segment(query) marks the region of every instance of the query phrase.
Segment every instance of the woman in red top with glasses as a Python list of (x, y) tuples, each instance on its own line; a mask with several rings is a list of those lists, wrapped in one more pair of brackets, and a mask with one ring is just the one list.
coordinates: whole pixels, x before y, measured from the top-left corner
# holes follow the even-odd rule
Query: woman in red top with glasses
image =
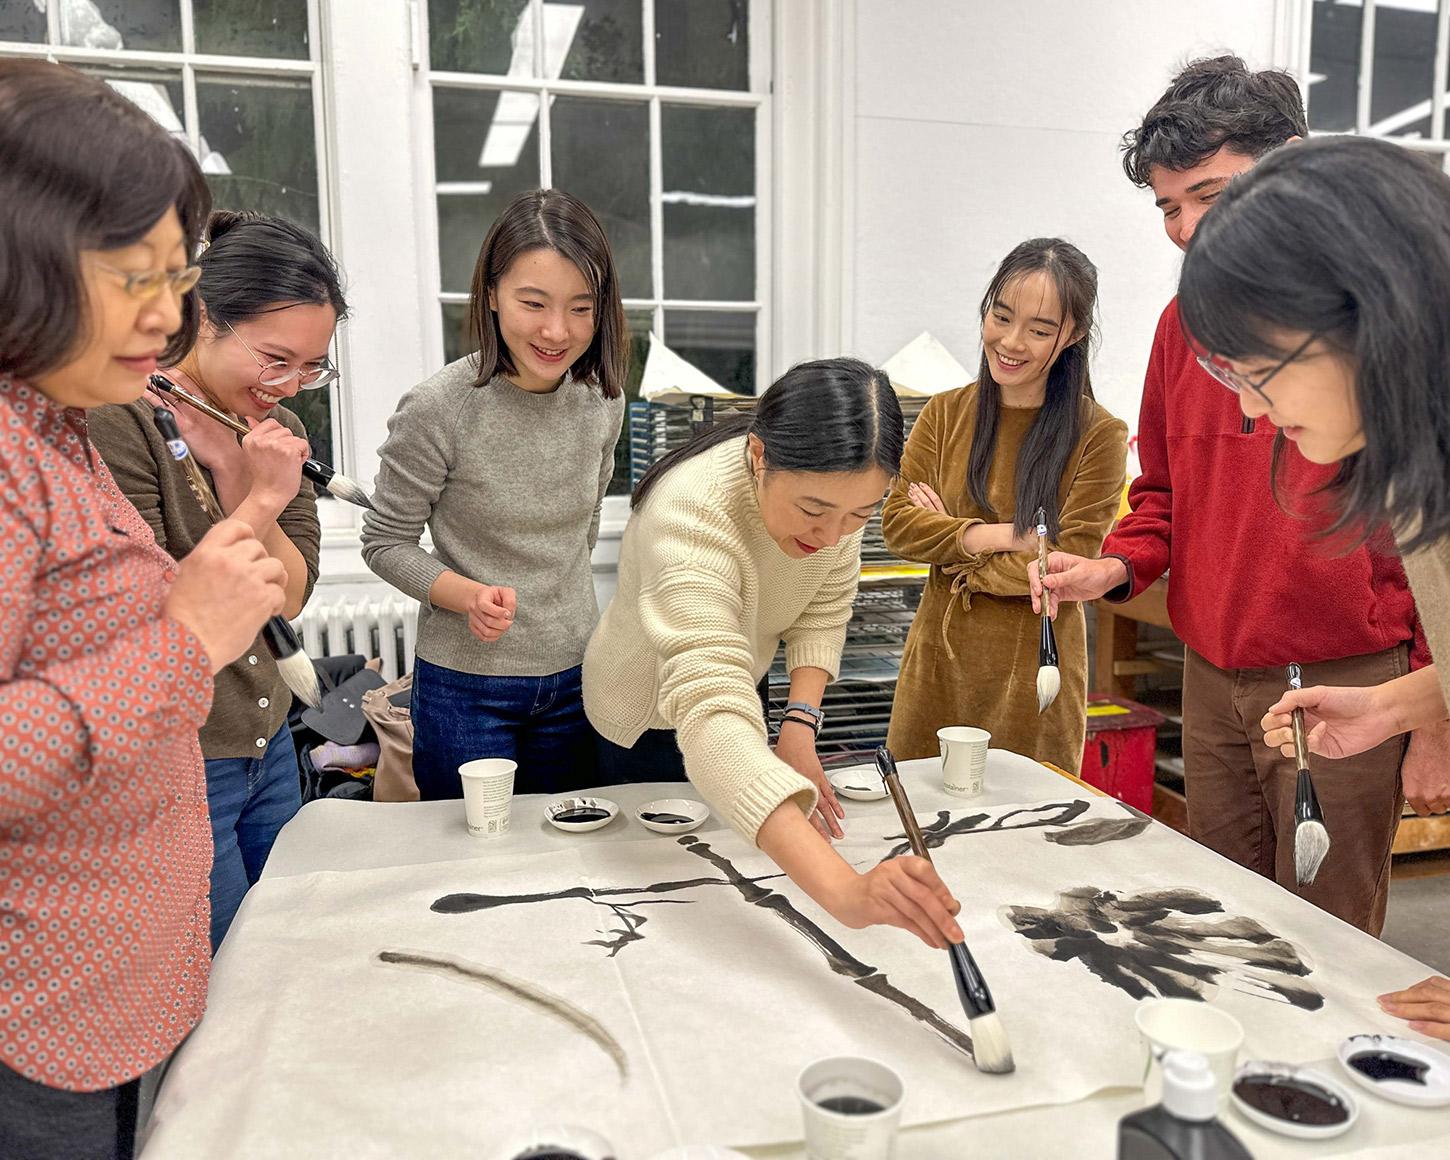
[[(91, 419), (91, 436), (124, 494), (137, 506), (160, 545), (180, 561), (202, 540), (213, 520), (227, 514), (245, 521), (287, 571), (285, 617), (298, 616), (318, 575), (320, 531), (314, 490), (299, 474), (309, 451), (302, 419), (283, 405), (336, 379), (327, 355), (337, 323), (347, 312), (334, 259), (316, 237), (294, 224), (258, 214), (217, 211), (210, 216), (198, 290), (200, 321), (197, 342), (163, 374), (253, 428), (244, 438), (185, 405), (169, 404), (192, 454), (183, 464), (175, 462), (153, 420), (154, 407), (164, 401), (150, 394), (131, 404), (102, 408)], [(258, 880), (279, 830), (300, 808), (300, 774), (287, 720), (292, 695), (264, 644), (257, 642), (217, 676), (211, 711), (200, 733), (214, 846), (211, 880), (211, 943), (216, 951), (248, 888)]]
[(130, 1156), (137, 1078), (166, 1058), (202, 1015), (209, 964), (207, 879), (212, 846), (197, 731), (211, 704), (213, 673), (238, 657), (284, 600), (283, 568), (240, 521), (224, 520), (180, 567), (158, 547), (145, 521), (119, 491), (87, 437), (89, 409), (137, 399), (159, 360), (188, 349), (196, 330), (194, 255), (210, 201), (202, 174), (185, 147), (102, 81), (42, 60), (0, 60), (0, 441), (0, 1155), (40, 1160)]

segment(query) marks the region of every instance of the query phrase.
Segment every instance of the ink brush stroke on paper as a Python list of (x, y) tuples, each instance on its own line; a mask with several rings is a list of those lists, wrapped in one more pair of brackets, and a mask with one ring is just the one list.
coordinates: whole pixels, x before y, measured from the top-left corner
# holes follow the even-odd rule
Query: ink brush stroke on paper
[(384, 964), (436, 974), (455, 982), (481, 985), (566, 1024), (595, 1042), (613, 1060), (622, 1083), (628, 1078), (628, 1061), (623, 1047), (598, 1020), (566, 1000), (536, 985), (512, 978), (502, 971), (455, 956), (397, 949), (378, 951), (377, 960)]

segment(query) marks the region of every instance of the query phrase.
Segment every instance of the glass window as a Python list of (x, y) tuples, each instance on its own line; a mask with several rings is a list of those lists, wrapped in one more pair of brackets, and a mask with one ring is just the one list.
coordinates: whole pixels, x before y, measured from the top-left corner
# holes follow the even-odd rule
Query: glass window
[(656, 79), (662, 85), (745, 90), (749, 88), (749, 0), (653, 0), (655, 5)]
[(671, 299), (754, 299), (755, 289), (755, 122), (753, 109), (664, 105), (661, 110), (664, 294)]
[(530, 77), (534, 75), (534, 37), (530, 0), (428, 0), (430, 62), (435, 71), (472, 72), (499, 75)]
[(1350, 7), (1327, 0), (1315, 0), (1312, 17), (1309, 101), (1309, 121), (1311, 129), (1329, 132), (1353, 131), (1356, 123), (1356, 101), (1363, 9), (1359, 6)]
[(1373, 77), (1370, 117), (1374, 131), (1385, 135), (1424, 138), (1432, 136), (1430, 119), (1437, 20), (1436, 12), (1381, 4), (1375, 8)]
[(31, 43), (44, 43), (47, 37), (47, 20), (44, 10), (36, 6), (33, 0), (13, 0), (7, 3), (0, 3), (0, 41)]
[(754, 394), (756, 390), (755, 354), (756, 342), (756, 321), (754, 313), (707, 310), (665, 310), (664, 329), (668, 336), (667, 343), (671, 349), (727, 389), (744, 394)]
[(258, 56), (302, 60), (309, 58), (308, 12), (306, 0), (192, 0), (195, 42), (197, 52), (220, 55)]
[(550, 69), (547, 75), (565, 79), (639, 84), (644, 81), (642, 10), (640, 0), (586, 0), (582, 3), (544, 4), (546, 61), (562, 60), (562, 70)]
[[(180, 51), (182, 47), (180, 6), (178, 0), (88, 0), (84, 3), (53, 1), (58, 3), (59, 44), (90, 49)], [(14, 5), (14, 0), (7, 0), (6, 8)]]

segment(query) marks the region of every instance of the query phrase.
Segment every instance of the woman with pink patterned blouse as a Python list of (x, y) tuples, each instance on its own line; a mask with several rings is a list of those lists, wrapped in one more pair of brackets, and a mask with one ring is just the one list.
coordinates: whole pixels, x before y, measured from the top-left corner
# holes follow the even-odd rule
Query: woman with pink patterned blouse
[(87, 408), (137, 399), (158, 362), (187, 349), (197, 330), (191, 261), (211, 201), (201, 174), (183, 145), (98, 79), (43, 61), (0, 60), (0, 413), (0, 1156), (74, 1160), (131, 1155), (137, 1078), (166, 1058), (202, 1015), (209, 967), (208, 878), (212, 848), (197, 730), (211, 706), (213, 672), (235, 659), (284, 602), (284, 571), (242, 522), (224, 520), (179, 567), (157, 546), (148, 525), (121, 494), (87, 438)]

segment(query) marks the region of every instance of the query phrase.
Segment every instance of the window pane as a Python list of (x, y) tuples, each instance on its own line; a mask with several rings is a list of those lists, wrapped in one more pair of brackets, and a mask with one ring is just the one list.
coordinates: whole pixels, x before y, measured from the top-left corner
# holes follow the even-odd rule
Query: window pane
[(103, 78), (110, 86), (144, 110), (168, 132), (184, 141), (186, 136), (183, 118), (183, 92), (180, 72), (143, 67), (124, 67), (108, 66), (104, 68), (86, 68), (87, 72)]
[(754, 126), (755, 110), (663, 105), (661, 109), (664, 297), (752, 301), (755, 297), (755, 167)]
[(467, 72), (530, 77), (534, 75), (534, 28), (528, 0), (428, 0), (430, 62), (433, 70)]
[[(751, 312), (666, 310), (663, 340), (675, 352), (726, 388), (739, 393), (752, 394), (756, 392), (755, 356), (756, 334), (756, 314)], [(761, 391), (768, 384), (760, 384)]]
[(320, 227), (318, 185), (311, 88), (306, 82), (199, 75), (197, 86), (202, 165), (218, 208), (257, 210), (282, 217), (317, 233)]
[(0, 3), (0, 40), (16, 42), (43, 43), (47, 37), (47, 22), (45, 13), (35, 7), (33, 0)]
[(1309, 89), (1309, 124), (1312, 129), (1337, 132), (1354, 129), (1356, 120), (1356, 97), (1360, 50), (1362, 6), (1349, 7), (1329, 0), (1316, 0), (1313, 7), (1310, 73), (1324, 79), (1312, 80)]
[(283, 404), (301, 418), (306, 428), (312, 457), (335, 467), (341, 467), (334, 458), (331, 422), (334, 389), (345, 389), (346, 379), (315, 390), (301, 391)]
[(1430, 114), (1437, 19), (1434, 11), (1419, 11), (1382, 4), (1375, 9), (1373, 85), (1371, 95), (1371, 122), (1382, 133), (1393, 136), (1426, 137), (1431, 135)]
[(648, 109), (644, 103), (606, 101), (560, 96), (551, 105), (551, 119), (554, 185), (585, 201), (601, 220), (611, 244), (625, 297), (651, 297), (650, 227), (648, 161)]
[(443, 330), (444, 357), (446, 363), (452, 363), (465, 354), (476, 351), (477, 347), (469, 335), (467, 321), (469, 308), (467, 303), (443, 303), (441, 307)]
[[(631, 357), (630, 368), (625, 390), (626, 408), (639, 399), (639, 387), (648, 350), (648, 338), (653, 322), (653, 310), (627, 310), (626, 317), (630, 333)], [(614, 474), (608, 489), (609, 494), (626, 494), (631, 491), (629, 429), (627, 412), (619, 440), (616, 445)]]
[(307, 59), (309, 55), (307, 0), (193, 0), (193, 14), (196, 49), (202, 53), (294, 59)]
[(748, 0), (653, 0), (655, 4), (656, 42), (656, 77), (659, 84), (744, 90), (749, 89)]
[[(179, 0), (88, 0), (84, 3), (76, 3), (71, 0), (51, 0), (59, 4), (60, 44), (88, 48), (181, 51)], [(16, 0), (5, 0), (4, 7), (13, 7)], [(24, 5), (31, 0), (19, 0)]]
[[(561, 76), (565, 79), (643, 83), (642, 0), (585, 0), (581, 3), (544, 5), (546, 59), (549, 77)], [(558, 70), (555, 60), (562, 61), (562, 71)]]

